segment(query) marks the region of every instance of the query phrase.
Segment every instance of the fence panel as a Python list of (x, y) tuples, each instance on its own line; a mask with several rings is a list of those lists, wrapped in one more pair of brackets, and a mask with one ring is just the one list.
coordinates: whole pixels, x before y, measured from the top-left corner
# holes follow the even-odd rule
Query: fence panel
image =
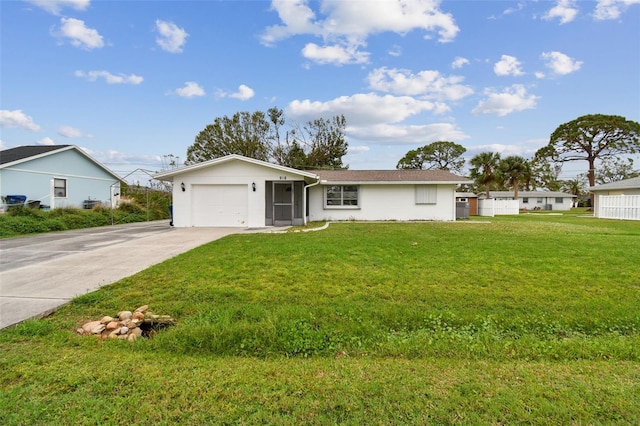
[(598, 200), (598, 212), (597, 216), (601, 218), (629, 220), (640, 220), (640, 195), (610, 195), (608, 196), (600, 196)]
[(515, 215), (519, 214), (519, 200), (504, 200), (488, 199), (478, 200), (478, 215), (481, 216), (492, 217), (496, 215)]

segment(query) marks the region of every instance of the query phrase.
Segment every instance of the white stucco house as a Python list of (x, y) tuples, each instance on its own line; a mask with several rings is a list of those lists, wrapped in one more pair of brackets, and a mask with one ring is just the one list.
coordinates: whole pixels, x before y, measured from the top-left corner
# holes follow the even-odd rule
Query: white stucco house
[[(518, 191), (519, 210), (560, 210), (568, 211), (573, 207), (575, 195), (562, 192), (552, 191)], [(497, 200), (515, 200), (513, 191), (490, 191), (491, 197)], [(479, 197), (484, 199), (484, 194), (480, 194)]]
[(640, 177), (636, 177), (615, 182), (594, 186), (589, 188), (594, 195), (594, 216), (601, 218), (640, 220)]
[(3, 209), (12, 204), (12, 200), (19, 197), (37, 204), (54, 208), (66, 207), (81, 208), (100, 203), (110, 206), (114, 205), (120, 190), (121, 178), (92, 157), (76, 145), (30, 145), (11, 148), (0, 151), (0, 194), (3, 199)]
[(157, 174), (153, 178), (173, 182), (173, 224), (177, 227), (200, 227), (215, 226), (254, 227), (300, 225), (310, 221), (379, 220), (397, 220), (401, 221), (420, 220), (451, 221), (456, 220), (455, 190), (459, 184), (471, 183), (467, 179), (445, 171), (433, 170), (327, 170), (303, 171), (237, 155), (223, 157)]

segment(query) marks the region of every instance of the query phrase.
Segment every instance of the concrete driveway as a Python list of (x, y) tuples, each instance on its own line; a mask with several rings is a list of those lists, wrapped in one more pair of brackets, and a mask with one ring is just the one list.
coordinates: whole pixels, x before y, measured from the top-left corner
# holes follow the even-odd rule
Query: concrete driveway
[(95, 290), (104, 285), (110, 284), (193, 248), (233, 233), (252, 232), (242, 228), (171, 228), (167, 220), (60, 232), (0, 240), (0, 328), (4, 328), (29, 318), (46, 315), (75, 297)]

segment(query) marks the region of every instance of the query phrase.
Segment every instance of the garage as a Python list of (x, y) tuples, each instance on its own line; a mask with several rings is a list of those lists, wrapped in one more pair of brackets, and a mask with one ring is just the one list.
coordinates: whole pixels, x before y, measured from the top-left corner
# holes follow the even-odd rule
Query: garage
[(192, 225), (198, 227), (211, 227), (215, 226), (220, 227), (246, 227), (248, 223), (248, 189), (247, 185), (226, 184), (214, 184), (206, 185), (202, 184), (192, 185)]

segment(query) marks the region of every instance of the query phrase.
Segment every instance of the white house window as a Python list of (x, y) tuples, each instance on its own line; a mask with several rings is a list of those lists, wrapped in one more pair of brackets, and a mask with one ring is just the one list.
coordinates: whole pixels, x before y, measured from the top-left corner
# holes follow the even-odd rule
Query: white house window
[(468, 199), (463, 197), (461, 198), (459, 198), (459, 202), (468, 202)]
[(544, 200), (543, 198), (537, 198), (537, 202), (538, 204), (542, 204)]
[(528, 204), (529, 202), (529, 198), (527, 197), (523, 197), (522, 199), (522, 203), (524, 204)]
[(563, 198), (561, 197), (556, 197), (555, 199), (555, 203), (558, 204), (563, 204)]
[(416, 204), (436, 204), (437, 200), (437, 185), (416, 185), (416, 193), (415, 191), (416, 197)]
[(66, 198), (67, 196), (67, 181), (68, 180), (64, 179), (55, 178), (54, 181), (54, 191), (55, 197)]
[(325, 205), (328, 207), (358, 207), (358, 186), (354, 185), (334, 185), (326, 187), (326, 201)]

